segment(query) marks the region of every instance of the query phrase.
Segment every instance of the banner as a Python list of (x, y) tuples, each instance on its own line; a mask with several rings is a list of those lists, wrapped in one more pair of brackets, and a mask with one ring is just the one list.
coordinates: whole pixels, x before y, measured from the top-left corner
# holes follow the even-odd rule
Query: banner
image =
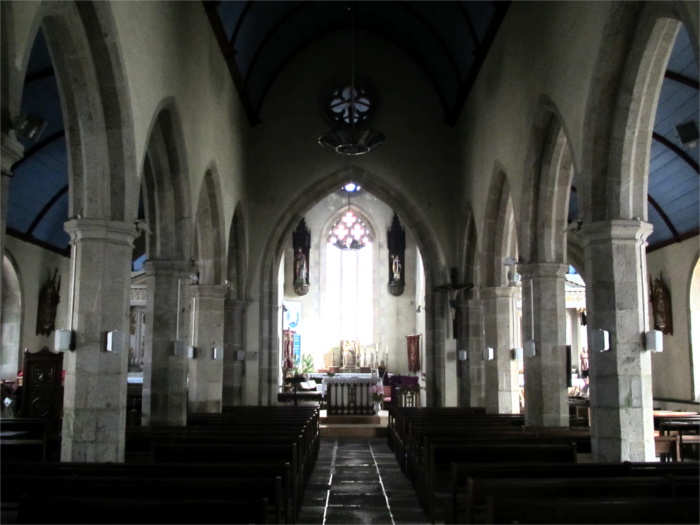
[(418, 373), (420, 370), (420, 342), (421, 334), (406, 336), (407, 342), (408, 364), (408, 369), (410, 373)]

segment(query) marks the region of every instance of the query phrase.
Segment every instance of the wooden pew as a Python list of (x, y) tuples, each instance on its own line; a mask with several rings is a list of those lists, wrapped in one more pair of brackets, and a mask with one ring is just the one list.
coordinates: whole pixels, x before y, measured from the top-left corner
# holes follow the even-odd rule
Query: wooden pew
[(697, 476), (688, 476), (681, 478), (666, 476), (617, 476), (609, 475), (600, 477), (562, 478), (558, 477), (526, 478), (469, 478), (466, 499), (466, 512), (462, 517), (464, 523), (484, 523), (486, 519), (486, 503), (488, 498), (511, 497), (539, 499), (570, 498), (574, 496), (579, 499), (632, 498), (653, 498), (660, 497), (669, 498), (697, 496), (700, 486)]
[(278, 443), (270, 444), (257, 442), (259, 443), (231, 444), (186, 444), (158, 443), (154, 444), (152, 450), (153, 463), (233, 463), (245, 460), (251, 462), (251, 469), (256, 461), (269, 461), (288, 462), (291, 466), (291, 489), (293, 496), (294, 516), (299, 511), (303, 497), (304, 487), (298, 456), (298, 446), (294, 443)]
[(47, 457), (47, 447), (49, 432), (49, 420), (44, 418), (1, 418), (0, 423), (0, 457), (5, 461), (45, 461)]
[(556, 524), (564, 523), (571, 524), (661, 524), (698, 523), (700, 516), (698, 509), (698, 498), (613, 498), (609, 499), (597, 498), (584, 499), (574, 498), (519, 498), (497, 497), (488, 499), (486, 523)]
[(525, 478), (567, 478), (580, 479), (594, 477), (610, 476), (618, 478), (629, 477), (698, 477), (697, 465), (674, 463), (640, 462), (608, 463), (578, 463), (574, 464), (558, 463), (525, 464), (519, 463), (460, 463), (452, 462), (451, 467), (451, 501), (446, 521), (453, 523), (468, 523), (472, 521), (471, 516), (472, 509), (483, 510), (485, 506), (485, 500), (480, 500), (469, 493), (468, 484), (469, 480), (505, 479), (510, 480)]
[[(203, 490), (209, 500), (224, 490), (237, 491), (232, 486), (238, 483), (244, 484), (244, 490), (252, 491), (249, 495), (253, 500), (268, 493), (269, 509), (275, 523), (294, 523), (295, 515), (290, 482), (291, 476), (289, 465), (275, 462), (255, 463), (219, 464), (159, 464), (91, 463), (5, 463), (1, 472), (3, 492), (3, 510), (10, 512), (15, 509), (22, 496), (37, 492), (42, 487), (53, 496), (57, 495), (56, 486), (61, 488), (60, 493), (69, 496), (97, 496), (108, 494), (114, 498), (118, 489), (126, 483), (130, 485), (127, 489), (132, 490), (137, 486), (145, 485), (141, 496), (156, 497), (152, 487), (167, 487), (170, 483), (177, 486), (167, 494), (175, 494), (177, 490), (183, 491), (183, 499), (192, 499)], [(270, 481), (278, 478), (280, 483), (275, 482), (274, 491), (263, 490)], [(192, 480), (202, 480), (194, 488)], [(109, 482), (116, 488), (105, 488)], [(241, 490), (234, 497), (240, 499)], [(86, 483), (94, 485), (85, 488)], [(279, 497), (274, 494), (280, 492)]]
[(435, 523), (438, 500), (449, 504), (451, 466), (452, 462), (471, 463), (496, 463), (500, 462), (523, 463), (542, 463), (547, 462), (576, 463), (576, 446), (572, 444), (567, 445), (563, 444), (479, 443), (481, 444), (447, 443), (428, 443), (423, 470), (417, 478), (416, 491), (420, 501), (425, 505), (427, 515), (431, 521)]
[(28, 496), (22, 499), (19, 506), (19, 523), (54, 524), (143, 524), (221, 524), (275, 523), (268, 520), (267, 500), (263, 498), (259, 499), (194, 500), (190, 499), (146, 499), (140, 500), (113, 498), (106, 495), (98, 498), (69, 498)]

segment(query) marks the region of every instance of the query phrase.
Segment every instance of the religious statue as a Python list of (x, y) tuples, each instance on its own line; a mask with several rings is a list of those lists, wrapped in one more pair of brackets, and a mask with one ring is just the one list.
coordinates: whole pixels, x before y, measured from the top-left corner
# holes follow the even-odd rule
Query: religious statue
[(307, 264), (306, 257), (301, 247), (298, 247), (295, 256), (295, 283), (298, 282), (302, 284), (307, 284)]
[(398, 255), (392, 255), (392, 265), (393, 281), (401, 281), (401, 271), (402, 267), (400, 259)]
[(356, 341), (341, 341), (341, 346), (343, 354), (343, 368), (347, 369), (351, 369), (357, 367), (357, 360)]
[(650, 277), (650, 302), (652, 303), (653, 321), (653, 328), (660, 331), (664, 334), (673, 335), (673, 327), (671, 306), (670, 293), (660, 274), (659, 278), (655, 279), (652, 284)]
[(58, 273), (58, 268), (56, 268), (53, 277), (49, 274), (48, 279), (42, 287), (39, 294), (37, 318), (36, 335), (42, 335), (49, 336), (55, 328), (55, 318), (58, 304), (60, 301), (60, 277)]

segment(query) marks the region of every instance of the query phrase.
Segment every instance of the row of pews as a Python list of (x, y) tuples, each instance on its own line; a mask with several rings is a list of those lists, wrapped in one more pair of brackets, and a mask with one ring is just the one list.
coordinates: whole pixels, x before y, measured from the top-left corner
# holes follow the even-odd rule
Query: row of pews
[(304, 489), (316, 461), (320, 445), (319, 410), (316, 406), (272, 407), (225, 407), (223, 414), (190, 414), (186, 427), (127, 427), (124, 463), (35, 462), (3, 460), (1, 470), (3, 523), (295, 523), (303, 497)]
[(700, 478), (697, 463), (669, 462), (627, 463), (578, 463), (578, 457), (591, 451), (590, 430), (586, 427), (526, 429), (522, 415), (494, 415), (477, 408), (396, 408), (390, 412), (388, 441), (402, 469), (411, 481), (419, 500), (431, 522), (460, 523), (698, 523), (700, 517), (699, 504)]

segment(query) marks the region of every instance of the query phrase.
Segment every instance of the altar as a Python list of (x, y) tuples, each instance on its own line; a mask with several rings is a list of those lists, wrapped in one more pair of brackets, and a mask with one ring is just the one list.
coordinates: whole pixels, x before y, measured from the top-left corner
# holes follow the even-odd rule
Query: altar
[(382, 378), (375, 375), (358, 373), (360, 374), (341, 374), (323, 377), (321, 390), (326, 400), (328, 415), (376, 415), (373, 391), (383, 392)]

